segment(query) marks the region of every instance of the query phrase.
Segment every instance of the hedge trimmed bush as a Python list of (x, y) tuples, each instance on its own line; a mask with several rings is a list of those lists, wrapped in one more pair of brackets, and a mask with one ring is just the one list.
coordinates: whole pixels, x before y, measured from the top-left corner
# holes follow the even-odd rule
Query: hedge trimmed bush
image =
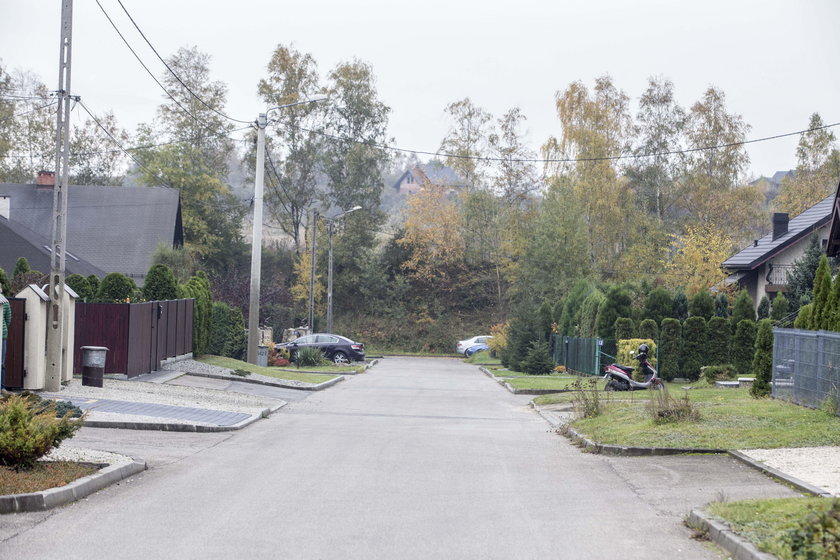
[(757, 327), (755, 321), (745, 319), (738, 323), (735, 334), (732, 340), (731, 350), (732, 362), (736, 369), (738, 375), (746, 375), (750, 374), (755, 351), (755, 340), (757, 331)]
[(682, 325), (679, 320), (672, 318), (667, 318), (662, 321), (659, 340), (660, 344), (659, 349), (659, 354), (660, 368), (658, 368), (661, 377), (666, 380), (669, 381), (678, 376), (681, 370), (682, 344)]
[(657, 322), (654, 320), (649, 318), (640, 322), (637, 331), (638, 338), (657, 340), (659, 339), (659, 328)]
[(84, 419), (72, 419), (72, 412), (68, 411), (63, 417), (56, 418), (56, 403), (49, 403), (45, 408), (41, 406), (40, 399), (34, 399), (21, 395), (10, 395), (0, 400), (0, 464), (19, 470), (26, 470), (32, 468), (38, 460), (65, 439), (72, 437), (82, 425)]
[(99, 286), (96, 298), (97, 302), (108, 303), (129, 303), (135, 296), (137, 289), (135, 282), (130, 278), (120, 273), (110, 273), (103, 278)]
[(755, 346), (755, 351), (752, 369), (752, 373), (755, 379), (750, 391), (752, 395), (757, 398), (765, 397), (769, 395), (771, 391), (772, 372), (773, 336), (772, 330), (773, 328), (772, 320), (768, 319), (763, 319), (759, 323)]
[(734, 365), (728, 364), (719, 365), (705, 366), (701, 369), (703, 378), (709, 383), (712, 384), (717, 381), (733, 380), (737, 378), (737, 371)]
[(683, 369), (683, 375), (693, 381), (698, 379), (700, 375), (700, 368), (704, 365), (707, 360), (707, 335), (706, 322), (704, 318), (700, 316), (693, 316), (686, 319), (683, 329), (683, 352), (684, 356)]
[(718, 365), (731, 363), (730, 352), (730, 324), (725, 318), (718, 316), (710, 318), (707, 324), (707, 349), (705, 365)]
[(614, 336), (616, 340), (627, 339), (635, 337), (635, 325), (632, 319), (628, 317), (621, 317), (616, 319), (614, 327)]

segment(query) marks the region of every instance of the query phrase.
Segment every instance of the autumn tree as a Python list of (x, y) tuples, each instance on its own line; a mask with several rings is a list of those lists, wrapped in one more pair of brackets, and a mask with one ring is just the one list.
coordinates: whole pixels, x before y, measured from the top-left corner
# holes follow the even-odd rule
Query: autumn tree
[(712, 287), (722, 286), (727, 274), (720, 265), (732, 252), (733, 244), (724, 231), (708, 226), (698, 225), (688, 227), (684, 235), (674, 236), (673, 245), (675, 255), (669, 264), (666, 277), (668, 284), (675, 288), (683, 285), (688, 295), (692, 296), (702, 290), (707, 290)]
[[(486, 155), (489, 130), (493, 117), (484, 109), (475, 105), (469, 97), (451, 103), (444, 109), (451, 119), (452, 123), (449, 130), (441, 143), (440, 152), (446, 154), (445, 159), (446, 164), (458, 172), (465, 182), (468, 188), (477, 188), (483, 186), (485, 179), (484, 163), (478, 158)], [(511, 118), (510, 126), (515, 127), (517, 118), (514, 114)]]

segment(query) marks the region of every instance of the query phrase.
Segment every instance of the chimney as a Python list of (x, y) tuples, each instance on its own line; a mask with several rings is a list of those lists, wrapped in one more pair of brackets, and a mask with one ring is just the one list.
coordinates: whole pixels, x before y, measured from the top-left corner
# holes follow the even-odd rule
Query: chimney
[(43, 186), (54, 187), (55, 183), (55, 176), (54, 172), (50, 171), (45, 171), (41, 170), (43, 171), (38, 171), (36, 181), (36, 186)]
[(785, 235), (788, 231), (789, 217), (789, 213), (774, 213), (772, 218), (773, 228), (773, 241)]

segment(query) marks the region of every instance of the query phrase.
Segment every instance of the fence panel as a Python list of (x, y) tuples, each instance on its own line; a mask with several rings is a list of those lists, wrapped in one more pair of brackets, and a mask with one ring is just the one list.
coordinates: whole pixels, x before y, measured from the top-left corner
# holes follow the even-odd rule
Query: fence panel
[(772, 396), (777, 398), (812, 408), (818, 408), (829, 400), (837, 401), (840, 397), (840, 333), (825, 331), (811, 331), (795, 329), (778, 329), (774, 331), (773, 368), (773, 381)]
[(555, 364), (564, 365), (567, 370), (590, 375), (600, 375), (600, 354), (602, 341), (597, 338), (581, 338), (553, 335), (554, 355)]

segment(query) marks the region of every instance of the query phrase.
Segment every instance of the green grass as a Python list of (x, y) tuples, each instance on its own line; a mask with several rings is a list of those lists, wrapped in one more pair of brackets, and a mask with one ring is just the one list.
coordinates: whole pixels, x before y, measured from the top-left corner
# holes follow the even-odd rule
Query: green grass
[(565, 376), (563, 377), (546, 375), (540, 376), (524, 376), (508, 378), (507, 383), (515, 389), (555, 390), (567, 390), (572, 389), (575, 382), (581, 378)]
[[(647, 408), (649, 394), (645, 391), (600, 393), (607, 402), (605, 412), (598, 417), (576, 420), (571, 424), (575, 429), (600, 443), (633, 446), (739, 449), (840, 445), (840, 417), (777, 400), (752, 398), (746, 388), (734, 389), (715, 389), (698, 382), (698, 388), (688, 392), (690, 400), (699, 408), (700, 420), (655, 425)], [(575, 393), (559, 395), (549, 395), (534, 399), (536, 404), (549, 404), (574, 401)], [(676, 399), (684, 395), (678, 386), (669, 385), (671, 396)]]
[(477, 352), (465, 360), (466, 363), (474, 364), (487, 365), (491, 365), (496, 366), (501, 365), (501, 359), (493, 357), (487, 352), (483, 351), (481, 352)]
[[(825, 498), (787, 498), (785, 499), (753, 500), (737, 502), (716, 502), (708, 506), (709, 512), (727, 522), (733, 530), (756, 545), (761, 550), (775, 555), (782, 560), (792, 560), (793, 556), (790, 548), (782, 536), (801, 523), (809, 512), (827, 510), (832, 500)], [(816, 557), (829, 558), (828, 554), (822, 555)]]
[(210, 355), (203, 355), (196, 360), (211, 365), (233, 369), (241, 369), (254, 373), (279, 379), (299, 381), (316, 384), (324, 382), (334, 378), (339, 374), (353, 371), (360, 366), (345, 367), (325, 366), (314, 368), (306, 368), (312, 371), (335, 371), (335, 374), (312, 373), (305, 371), (292, 370), (287, 367), (263, 367), (230, 358)]

